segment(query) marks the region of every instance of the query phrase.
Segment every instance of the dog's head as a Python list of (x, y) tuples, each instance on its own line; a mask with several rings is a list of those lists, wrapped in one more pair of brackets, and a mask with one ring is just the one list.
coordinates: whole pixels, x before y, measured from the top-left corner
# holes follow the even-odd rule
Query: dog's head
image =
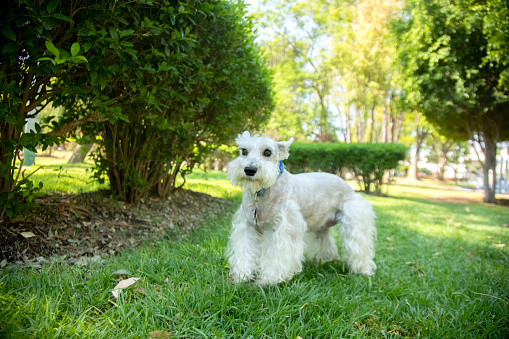
[(252, 191), (253, 194), (262, 189), (271, 187), (276, 181), (280, 173), (279, 162), (281, 160), (287, 159), (289, 155), (289, 148), (294, 139), (292, 138), (288, 141), (277, 142), (269, 138), (260, 136), (256, 134), (252, 135), (246, 131), (236, 137), (236, 142), (239, 147), (239, 157), (228, 164), (228, 179), (235, 185), (241, 186)]

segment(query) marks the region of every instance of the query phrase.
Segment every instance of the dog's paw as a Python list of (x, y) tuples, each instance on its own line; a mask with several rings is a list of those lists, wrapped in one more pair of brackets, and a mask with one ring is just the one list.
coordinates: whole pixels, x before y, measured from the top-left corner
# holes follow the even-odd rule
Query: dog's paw
[(236, 273), (230, 273), (229, 277), (231, 282), (231, 283), (236, 284), (246, 282), (250, 282), (252, 281), (252, 277), (250, 276), (243, 275)]

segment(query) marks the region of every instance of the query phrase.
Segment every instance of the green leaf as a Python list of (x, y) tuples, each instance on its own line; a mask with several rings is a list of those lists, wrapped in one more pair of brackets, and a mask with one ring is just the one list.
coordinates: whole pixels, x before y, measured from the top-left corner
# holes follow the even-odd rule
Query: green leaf
[(2, 52), (2, 53), (7, 54), (9, 54), (17, 50), (18, 50), (18, 45), (16, 43), (10, 42), (3, 47)]
[(77, 61), (88, 62), (88, 59), (84, 56), (81, 55), (73, 57), (73, 61)]
[(67, 21), (72, 21), (70, 20), (72, 19), (67, 16), (63, 14), (59, 13), (56, 13), (52, 15), (52, 17), (57, 19)]
[(47, 10), (49, 14), (53, 13), (55, 10), (58, 4), (58, 0), (51, 0), (46, 7)]
[(8, 124), (12, 124), (13, 125), (17, 124), (17, 120), (13, 117), (9, 115), (8, 115), (4, 117), (4, 121), (8, 123)]
[(97, 78), (97, 73), (96, 71), (92, 71), (91, 73), (90, 71), (90, 75), (92, 82), (95, 82)]
[(108, 65), (108, 69), (107, 67), (108, 71), (109, 71), (113, 73), (114, 73), (119, 69), (119, 65), (117, 64), (113, 64), (109, 66)]
[(131, 87), (134, 92), (136, 92), (136, 84), (130, 81), (128, 83), (130, 87)]
[(111, 27), (110, 26), (109, 31), (110, 35), (113, 39), (118, 40), (119, 38), (119, 36), (116, 29), (117, 28)]
[(14, 33), (10, 28), (8, 25), (3, 25), (2, 28), (2, 32), (4, 35), (5, 36), (11, 40), (16, 41), (16, 37)]
[(92, 43), (88, 42), (83, 45), (84, 51), (85, 53), (89, 51), (88, 50), (92, 47)]
[(48, 50), (58, 58), (60, 54), (59, 50), (55, 47), (53, 43), (49, 41), (46, 41), (45, 43)]
[(75, 42), (71, 47), (71, 52), (72, 56), (76, 56), (79, 52), (80, 48), (80, 46), (78, 42)]

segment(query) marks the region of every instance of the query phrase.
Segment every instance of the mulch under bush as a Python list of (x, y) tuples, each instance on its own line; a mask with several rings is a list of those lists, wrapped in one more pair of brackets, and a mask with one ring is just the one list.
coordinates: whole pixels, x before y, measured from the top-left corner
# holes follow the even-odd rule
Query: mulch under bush
[(231, 206), (231, 201), (187, 190), (179, 190), (167, 200), (149, 198), (136, 207), (112, 200), (101, 192), (94, 192), (79, 194), (51, 194), (36, 200), (40, 206), (23, 215), (13, 219), (9, 225), (0, 224), (0, 260), (3, 266), (8, 262), (29, 265), (37, 265), (48, 260), (63, 260), (69, 263), (74, 263), (92, 258), (99, 260), (140, 244), (144, 241), (170, 241), (189, 233), (206, 223), (207, 218), (212, 218)]

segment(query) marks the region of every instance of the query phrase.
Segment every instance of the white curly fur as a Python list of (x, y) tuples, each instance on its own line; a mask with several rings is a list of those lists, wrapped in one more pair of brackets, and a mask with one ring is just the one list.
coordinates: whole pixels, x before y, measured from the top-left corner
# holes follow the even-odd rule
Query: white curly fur
[[(280, 174), (279, 160), (288, 159), (290, 146), (293, 140), (277, 142), (269, 138), (251, 134), (246, 131), (238, 136), (236, 140), (240, 150), (240, 156), (228, 164), (228, 179), (235, 185), (244, 187), (243, 200), (240, 208), (234, 216), (232, 230), (227, 249), (230, 268), (230, 276), (233, 282), (249, 281), (255, 279), (262, 285), (279, 283), (288, 280), (301, 271), (304, 258), (320, 263), (338, 259), (338, 253), (335, 239), (330, 227), (341, 223), (340, 236), (343, 248), (343, 260), (353, 273), (359, 273), (368, 276), (373, 275), (377, 265), (373, 262), (374, 252), (374, 241), (376, 237), (375, 214), (370, 203), (357, 193), (344, 181), (335, 175), (324, 173), (308, 173), (293, 175), (285, 170)], [(251, 176), (246, 174), (245, 168), (255, 169), (256, 173)], [(256, 195), (262, 188), (267, 190), (261, 195)]]

